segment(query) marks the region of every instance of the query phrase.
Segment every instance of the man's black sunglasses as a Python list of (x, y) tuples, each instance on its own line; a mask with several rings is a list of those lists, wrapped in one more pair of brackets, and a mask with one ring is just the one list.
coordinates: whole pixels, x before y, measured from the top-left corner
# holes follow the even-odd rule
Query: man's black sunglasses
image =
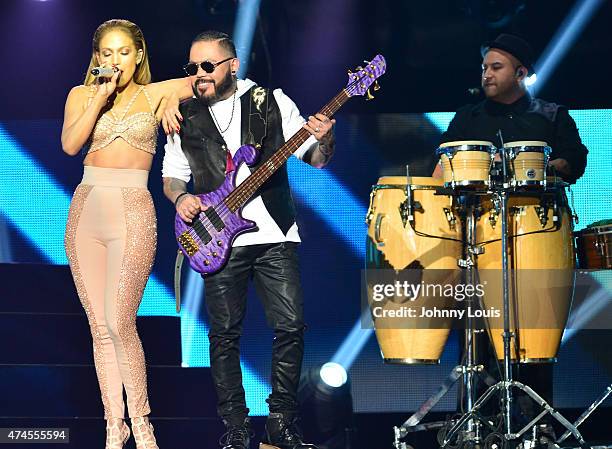
[(200, 63), (191, 62), (185, 65), (182, 69), (190, 76), (195, 76), (198, 71), (198, 67), (200, 67), (207, 73), (213, 73), (216, 67), (230, 60), (234, 59), (234, 57), (231, 57), (215, 63), (208, 61), (204, 61)]

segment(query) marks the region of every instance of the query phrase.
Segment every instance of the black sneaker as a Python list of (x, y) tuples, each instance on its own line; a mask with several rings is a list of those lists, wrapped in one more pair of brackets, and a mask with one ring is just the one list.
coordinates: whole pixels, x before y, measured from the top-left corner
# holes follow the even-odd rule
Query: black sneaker
[(224, 424), (226, 425), (227, 431), (219, 440), (222, 449), (249, 449), (251, 433), (250, 422), (248, 416), (242, 423), (238, 424), (230, 423), (224, 420)]
[(265, 434), (260, 445), (260, 449), (317, 449), (316, 445), (303, 442), (301, 432), (297, 425), (297, 417), (289, 417), (279, 413), (270, 413), (266, 422), (265, 429)]

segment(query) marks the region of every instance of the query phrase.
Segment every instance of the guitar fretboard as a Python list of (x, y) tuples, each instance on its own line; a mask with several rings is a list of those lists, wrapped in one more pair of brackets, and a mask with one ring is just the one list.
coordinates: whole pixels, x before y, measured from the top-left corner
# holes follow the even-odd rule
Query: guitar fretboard
[[(241, 184), (229, 194), (225, 201), (226, 206), (233, 212), (243, 206), (246, 202), (269, 177), (273, 175), (304, 142), (309, 138), (310, 133), (302, 127), (282, 146)], [(328, 103), (318, 112), (324, 115), (330, 117), (337, 112), (340, 108), (350, 97), (346, 89), (343, 89)]]

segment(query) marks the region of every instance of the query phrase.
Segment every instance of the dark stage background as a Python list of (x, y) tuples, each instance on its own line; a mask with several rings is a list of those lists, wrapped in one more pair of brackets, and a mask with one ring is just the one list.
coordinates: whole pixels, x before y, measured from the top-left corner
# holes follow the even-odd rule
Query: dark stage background
[[(402, 175), (404, 165), (410, 162), (413, 175), (427, 176), (434, 166), (433, 152), (441, 131), (460, 105), (479, 100), (468, 96), (466, 89), (479, 85), (481, 43), (506, 30), (526, 36), (540, 55), (564, 22), (576, 2), (566, 0), (544, 1), (367, 1), (334, 0), (300, 1), (262, 0), (247, 76), (262, 84), (282, 87), (306, 115), (313, 113), (346, 84), (346, 70), (381, 52), (387, 59), (388, 73), (380, 80), (382, 87), (372, 103), (353, 98), (337, 116), (337, 155), (322, 173), (291, 160), (289, 170), (300, 213), (301, 257), (307, 321), (305, 369), (330, 361), (350, 333), (365, 344), (350, 369), (354, 407), (357, 412), (408, 412), (415, 409), (434, 390), (457, 362), (459, 339), (453, 333), (440, 365), (431, 367), (383, 366), (375, 339), (362, 337), (366, 331), (351, 332), (359, 318), (359, 284), (364, 255), (365, 228), (364, 221), (371, 186), (382, 175)], [(1, 75), (0, 90), (0, 262), (66, 264), (62, 242), (69, 199), (82, 174), (81, 157), (70, 158), (61, 151), (60, 136), (63, 107), (67, 91), (82, 80), (91, 52), (91, 33), (104, 20), (121, 17), (132, 20), (141, 26), (148, 44), (154, 81), (181, 76), (191, 39), (202, 30), (213, 28), (233, 33), (237, 2), (224, 0), (125, 1), (3, 0), (0, 6)], [(599, 219), (611, 218), (612, 167), (610, 163), (612, 96), (609, 86), (612, 48), (609, 26), (612, 20), (612, 3), (604, 1), (539, 91), (537, 96), (569, 106), (590, 151), (588, 172), (574, 190), (577, 210), (582, 219), (579, 228)], [(609, 332), (576, 332), (564, 345), (555, 370), (555, 399), (557, 407), (586, 407), (612, 381)], [(157, 154), (149, 183), (157, 206), (159, 241), (155, 268), (140, 314), (144, 316), (173, 316), (172, 271), (176, 249), (172, 232), (173, 209), (161, 192), (161, 154)], [(249, 405), (254, 415), (266, 414), (271, 337), (257, 299), (252, 294), (242, 343)], [(174, 343), (181, 348), (183, 366), (208, 367), (205, 313), (196, 303), (181, 317), (181, 335)], [(456, 395), (448, 395), (436, 409), (449, 412), (456, 406)], [(197, 292), (197, 278), (190, 281)], [(158, 150), (166, 139), (161, 135)]]

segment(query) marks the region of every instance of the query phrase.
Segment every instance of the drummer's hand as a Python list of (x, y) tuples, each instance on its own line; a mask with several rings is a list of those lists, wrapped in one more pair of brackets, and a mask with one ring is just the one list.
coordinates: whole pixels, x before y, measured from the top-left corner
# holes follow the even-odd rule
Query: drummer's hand
[(571, 167), (567, 160), (560, 158), (552, 160), (547, 164), (551, 167), (553, 167), (556, 172), (562, 175), (571, 176)]
[(202, 211), (207, 209), (207, 206), (203, 205), (199, 197), (190, 194), (186, 194), (181, 196), (178, 201), (176, 207), (176, 211), (182, 220), (189, 223)]
[(164, 132), (168, 135), (180, 131), (180, 125), (179, 121), (183, 121), (183, 117), (179, 111), (179, 98), (174, 92), (168, 99), (163, 113), (162, 120), (162, 125)]

